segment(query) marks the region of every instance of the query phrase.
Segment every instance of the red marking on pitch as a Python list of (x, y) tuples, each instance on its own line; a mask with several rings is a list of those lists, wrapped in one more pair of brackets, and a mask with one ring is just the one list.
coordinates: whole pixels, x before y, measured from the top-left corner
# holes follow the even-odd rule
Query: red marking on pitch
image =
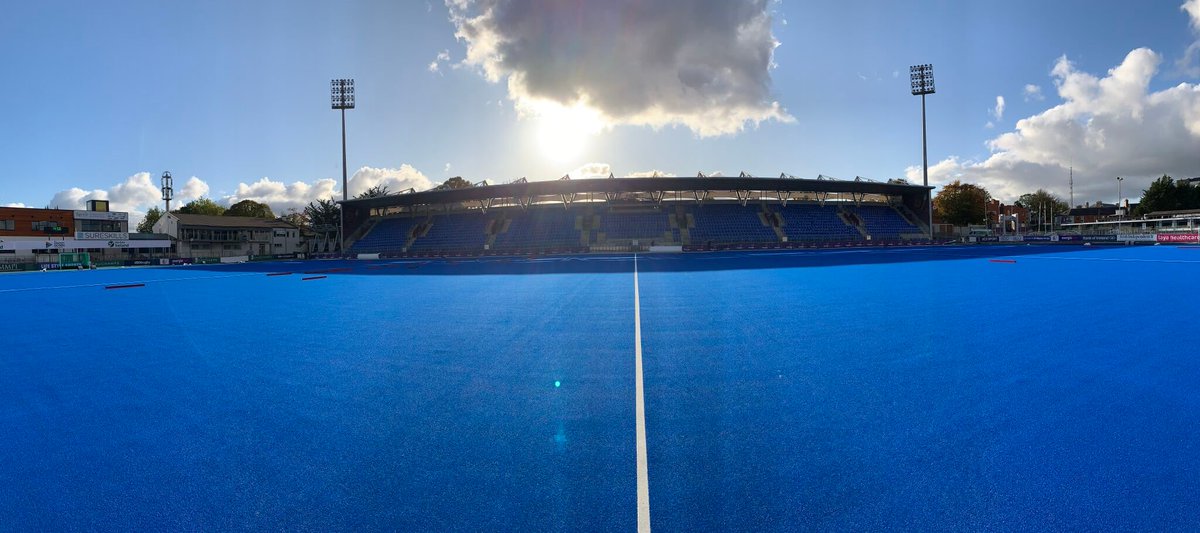
[(991, 259), (988, 261), (995, 263), (1003, 263), (1014, 264), (1018, 261), (1010, 259)]
[(268, 273), (265, 275), (270, 276), (282, 276), (291, 275), (294, 273), (292, 272), (278, 272), (274, 273)]
[(321, 276), (316, 276), (306, 277), (302, 278), (302, 281), (315, 280), (321, 279), (325, 279), (328, 277), (323, 275)]
[(135, 288), (144, 287), (146, 284), (132, 284), (114, 285), (106, 286), (105, 290), (116, 289)]

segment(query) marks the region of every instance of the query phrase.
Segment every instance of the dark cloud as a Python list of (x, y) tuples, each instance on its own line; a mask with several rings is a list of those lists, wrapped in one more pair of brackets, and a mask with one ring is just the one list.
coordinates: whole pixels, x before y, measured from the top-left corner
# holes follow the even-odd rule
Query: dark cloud
[(608, 122), (655, 126), (681, 124), (701, 135), (717, 135), (738, 132), (747, 124), (770, 120), (792, 120), (769, 93), (773, 50), (779, 44), (773, 36), (766, 0), (674, 0), (670, 1), (618, 0), (570, 2), (551, 0), (447, 0), (457, 37), (467, 45), (466, 64), (479, 67), (492, 82), (507, 80), (509, 95), (522, 110), (537, 113), (537, 105), (586, 106), (596, 109)]

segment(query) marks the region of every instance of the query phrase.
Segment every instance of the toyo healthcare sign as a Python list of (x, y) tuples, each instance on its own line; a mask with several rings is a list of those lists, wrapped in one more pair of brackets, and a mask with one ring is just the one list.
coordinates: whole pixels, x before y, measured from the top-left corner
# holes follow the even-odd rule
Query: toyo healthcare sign
[(1200, 242), (1200, 237), (1195, 233), (1159, 233), (1156, 238), (1157, 242), (1178, 243), (1193, 243)]

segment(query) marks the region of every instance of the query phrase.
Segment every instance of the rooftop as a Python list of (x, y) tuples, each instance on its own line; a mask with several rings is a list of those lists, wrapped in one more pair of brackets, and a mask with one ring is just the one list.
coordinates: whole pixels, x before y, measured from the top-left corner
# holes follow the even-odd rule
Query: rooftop
[(172, 212), (170, 215), (178, 219), (181, 225), (228, 228), (279, 228), (294, 229), (297, 227), (282, 220), (251, 217), (216, 215), (202, 215), (178, 213)]

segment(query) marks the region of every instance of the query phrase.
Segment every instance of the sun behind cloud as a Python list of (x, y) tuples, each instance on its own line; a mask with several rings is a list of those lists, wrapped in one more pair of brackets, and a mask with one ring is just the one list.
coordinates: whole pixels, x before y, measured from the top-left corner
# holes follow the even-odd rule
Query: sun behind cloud
[(546, 159), (556, 163), (565, 163), (577, 160), (584, 152), (593, 138), (604, 129), (606, 122), (599, 112), (582, 102), (568, 107), (554, 102), (539, 101), (523, 111), (537, 122), (536, 138), (537, 148)]

